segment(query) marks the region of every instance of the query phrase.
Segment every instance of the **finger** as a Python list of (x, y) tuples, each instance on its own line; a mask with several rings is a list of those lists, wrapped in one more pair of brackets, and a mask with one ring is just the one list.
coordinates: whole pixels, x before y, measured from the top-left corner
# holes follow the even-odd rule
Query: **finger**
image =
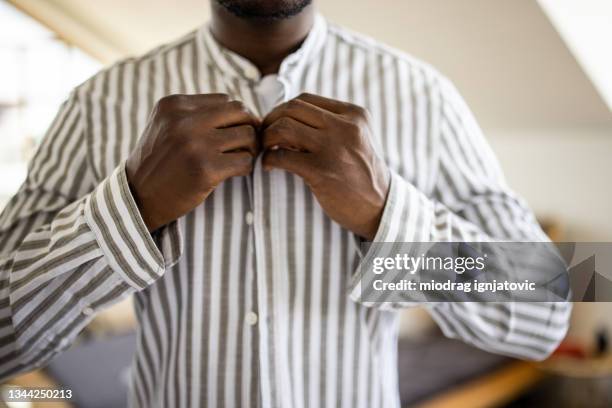
[(307, 93), (302, 93), (295, 99), (302, 101), (337, 114), (341, 114), (345, 111), (348, 104), (344, 102), (328, 98), (318, 95)]
[(250, 125), (254, 127), (259, 127), (261, 122), (259, 118), (253, 113), (240, 101), (232, 101), (218, 105), (203, 112), (202, 113), (205, 117), (209, 125), (216, 128), (222, 128), (243, 125)]
[(223, 153), (230, 152), (237, 150), (245, 150), (251, 153), (253, 157), (257, 156), (259, 152), (259, 147), (257, 142), (256, 131), (254, 127), (250, 125), (241, 125), (239, 126), (229, 127), (217, 130), (217, 138), (219, 151)]
[(319, 143), (317, 141), (319, 135), (317, 130), (310, 127), (289, 117), (282, 117), (263, 130), (262, 142), (264, 150), (276, 147), (290, 148), (312, 152), (317, 151)]
[(324, 128), (329, 112), (326, 112), (322, 109), (307, 102), (296, 99), (293, 99), (278, 106), (269, 113), (263, 120), (262, 127), (265, 128), (275, 122), (282, 117), (289, 117), (306, 125), (316, 128)]
[(195, 109), (225, 104), (231, 101), (231, 97), (227, 94), (221, 93), (212, 93), (208, 94), (183, 94), (175, 95), (193, 108)]
[(163, 111), (172, 111), (178, 109), (180, 110), (195, 111), (220, 105), (230, 102), (230, 97), (226, 94), (216, 93), (218, 94), (175, 94), (167, 95), (159, 99), (157, 103), (157, 109)]
[(243, 151), (239, 152), (225, 153), (220, 155), (219, 174), (223, 180), (236, 176), (244, 176), (250, 174), (253, 168), (254, 160), (253, 156), (249, 152)]
[(285, 149), (279, 149), (275, 150), (269, 150), (264, 153), (262, 164), (265, 170), (269, 170), (275, 168), (282, 169), (295, 174), (307, 180), (314, 170), (312, 163), (312, 153), (304, 152), (298, 152)]

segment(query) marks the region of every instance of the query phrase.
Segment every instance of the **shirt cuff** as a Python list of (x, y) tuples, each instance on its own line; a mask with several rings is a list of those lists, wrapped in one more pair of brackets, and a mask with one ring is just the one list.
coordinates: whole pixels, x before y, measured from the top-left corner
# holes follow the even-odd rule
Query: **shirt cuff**
[[(372, 242), (377, 243), (394, 243), (399, 242), (416, 244), (413, 247), (415, 254), (421, 250), (419, 243), (431, 241), (431, 233), (434, 223), (434, 203), (413, 185), (392, 171), (389, 191), (379, 226)], [(349, 286), (350, 296), (354, 301), (361, 301), (361, 287), (364, 265), (371, 265), (374, 258), (392, 256), (389, 250), (390, 245), (369, 245), (365, 243), (359, 247), (360, 261), (351, 278)]]
[[(168, 264), (144, 222), (129, 189), (124, 162), (92, 192), (87, 199), (85, 207), (85, 218), (108, 262), (109, 266), (131, 286), (140, 291), (150, 285), (162, 276)], [(173, 235), (169, 225), (167, 234)]]
[(154, 233), (154, 238), (157, 243), (157, 247), (160, 249), (164, 259), (164, 265), (166, 269), (175, 265), (180, 259), (183, 253), (183, 239), (182, 230), (179, 221), (176, 220), (163, 227)]

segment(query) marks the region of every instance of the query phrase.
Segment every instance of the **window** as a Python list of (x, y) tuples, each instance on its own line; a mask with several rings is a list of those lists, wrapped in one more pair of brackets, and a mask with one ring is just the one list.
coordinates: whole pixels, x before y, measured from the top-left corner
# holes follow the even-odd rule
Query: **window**
[(60, 105), (74, 87), (88, 78), (100, 69), (100, 63), (55, 36), (53, 32), (4, 1), (0, 1), (0, 210), (19, 187), (25, 178), (27, 163), (54, 117)]

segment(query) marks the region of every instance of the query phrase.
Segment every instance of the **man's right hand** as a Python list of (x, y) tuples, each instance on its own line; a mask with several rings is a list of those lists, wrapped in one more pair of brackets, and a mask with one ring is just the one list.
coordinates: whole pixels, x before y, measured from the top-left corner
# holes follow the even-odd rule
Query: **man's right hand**
[(203, 201), (219, 183), (231, 177), (249, 174), (259, 150), (256, 134), (259, 121), (240, 101), (231, 101), (226, 94), (203, 94), (199, 95), (173, 95), (162, 98), (155, 106), (144, 132), (135, 149), (128, 158), (126, 168), (130, 188), (146, 225), (151, 232), (189, 212)]

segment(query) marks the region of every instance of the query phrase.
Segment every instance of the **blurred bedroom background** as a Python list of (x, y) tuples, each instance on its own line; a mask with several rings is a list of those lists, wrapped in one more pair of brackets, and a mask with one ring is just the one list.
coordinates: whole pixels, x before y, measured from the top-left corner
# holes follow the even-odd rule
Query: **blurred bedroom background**
[[(612, 242), (612, 188), (609, 181), (612, 163), (612, 0), (319, 0), (319, 8), (331, 21), (372, 36), (428, 62), (452, 79), (469, 103), (502, 164), (511, 186), (527, 199), (552, 239), (559, 241)], [(209, 14), (207, 0), (104, 0), (0, 0), (0, 210), (24, 179), (28, 161), (68, 92), (101, 68), (124, 57), (141, 54), (206, 22)], [(612, 361), (607, 347), (612, 330), (612, 303), (576, 304), (571, 330), (561, 350), (546, 363), (532, 364), (494, 356), (442, 338), (425, 312), (417, 308), (404, 314), (399, 357), (402, 400), (405, 406), (431, 407), (556, 406), (612, 406)], [(30, 386), (45, 384), (75, 389), (76, 398), (71, 405), (56, 403), (41, 406), (120, 407), (124, 404), (126, 371), (133, 348), (134, 319), (129, 302), (117, 306), (96, 318), (79, 343), (44, 369), (13, 380), (13, 385)]]

